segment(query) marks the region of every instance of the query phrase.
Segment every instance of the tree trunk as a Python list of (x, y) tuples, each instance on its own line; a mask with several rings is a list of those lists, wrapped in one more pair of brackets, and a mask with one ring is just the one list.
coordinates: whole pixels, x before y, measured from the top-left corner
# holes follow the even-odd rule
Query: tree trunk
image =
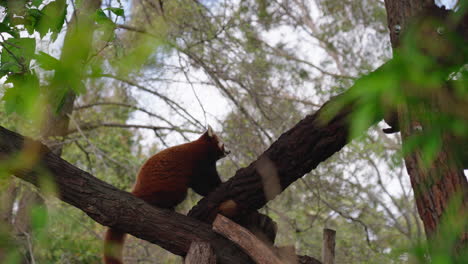
[[(60, 156), (63, 148), (61, 141), (68, 133), (69, 122), (73, 109), (74, 102), (76, 98), (76, 92), (82, 84), (86, 61), (87, 61), (90, 53), (94, 28), (94, 15), (96, 11), (101, 5), (101, 0), (86, 0), (81, 3), (80, 9), (76, 10), (71, 19), (65, 36), (60, 59), (61, 65), (56, 71), (53, 79), (50, 85), (52, 91), (49, 95), (46, 114), (41, 130), (41, 137), (49, 148), (56, 154)], [(63, 98), (59, 94), (64, 93)]]
[[(443, 144), (435, 159), (430, 165), (424, 164), (421, 151), (417, 149), (405, 156), (405, 162), (414, 193), (419, 214), (424, 224), (426, 235), (430, 238), (434, 236), (443, 224), (443, 217), (450, 206), (458, 203), (454, 217), (461, 221), (466, 221), (468, 206), (468, 185), (467, 180), (463, 173), (463, 164), (456, 162), (459, 158), (456, 151), (449, 147), (461, 144), (466, 146), (466, 142), (455, 142), (456, 138), (446, 133), (442, 140)], [(386, 0), (387, 20), (394, 53), (402, 44), (400, 37), (416, 19), (420, 19), (421, 15), (430, 13), (434, 10), (439, 13), (443, 12), (450, 13), (436, 7), (432, 0)], [(422, 130), (430, 129), (430, 123), (423, 121), (423, 115), (440, 107), (444, 103), (441, 97), (434, 93), (431, 104), (428, 109), (415, 109), (409, 105), (402, 106), (399, 115), (403, 144), (407, 143), (409, 137)], [(425, 41), (433, 41), (437, 29), (433, 27), (432, 31), (423, 30), (421, 34), (426, 34)], [(467, 244), (468, 234), (466, 228), (460, 238), (459, 247)], [(467, 33), (463, 28), (458, 33), (465, 37)], [(439, 62), (445, 58), (437, 58)]]

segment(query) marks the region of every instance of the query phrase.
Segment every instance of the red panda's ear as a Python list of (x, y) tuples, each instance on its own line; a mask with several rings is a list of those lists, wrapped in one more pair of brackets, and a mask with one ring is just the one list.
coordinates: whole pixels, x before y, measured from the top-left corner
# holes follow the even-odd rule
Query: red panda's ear
[(207, 133), (209, 137), (213, 137), (214, 135), (214, 133), (212, 128), (209, 124), (208, 127)]
[(206, 141), (211, 141), (213, 137), (214, 139), (216, 136), (212, 128), (210, 127), (212, 126), (208, 126), (207, 131), (202, 134), (200, 138), (201, 139), (205, 140)]

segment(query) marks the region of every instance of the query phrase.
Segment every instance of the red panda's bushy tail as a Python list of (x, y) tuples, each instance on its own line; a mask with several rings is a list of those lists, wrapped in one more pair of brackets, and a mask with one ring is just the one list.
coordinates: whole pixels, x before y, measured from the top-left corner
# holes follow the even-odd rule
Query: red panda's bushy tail
[(122, 256), (123, 246), (126, 234), (121, 232), (114, 229), (109, 228), (106, 232), (104, 242), (104, 263), (107, 264), (122, 264)]

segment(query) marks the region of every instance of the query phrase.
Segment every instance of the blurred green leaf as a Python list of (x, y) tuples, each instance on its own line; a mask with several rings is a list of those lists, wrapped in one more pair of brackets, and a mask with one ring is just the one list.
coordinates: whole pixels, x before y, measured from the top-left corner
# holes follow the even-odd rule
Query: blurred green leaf
[(12, 83), (14, 87), (6, 89), (5, 93), (2, 99), (5, 101), (5, 110), (7, 114), (14, 112), (23, 115), (28, 115), (32, 113), (36, 109), (32, 109), (35, 107), (39, 94), (39, 80), (35, 74), (14, 74), (9, 76), (6, 83)]
[(1, 61), (0, 74), (2, 75), (12, 73), (24, 73), (29, 67), (29, 63), (33, 56), (35, 51), (35, 47), (36, 43), (34, 38), (12, 38), (4, 42), (4, 47), (1, 53)]
[(45, 206), (35, 206), (35, 207), (31, 209), (31, 222), (33, 230), (36, 231), (37, 229), (41, 229), (45, 227), (47, 223), (47, 218), (48, 216), (47, 211)]
[(60, 66), (60, 61), (54, 57), (44, 52), (40, 51), (38, 55), (37, 53), (34, 58), (35, 58), (38, 63), (41, 67), (42, 68), (46, 70), (53, 70), (58, 69), (56, 68)]
[(19, 34), (16, 28), (12, 28), (6, 23), (2, 22), (1, 24), (0, 22), (0, 32), (4, 32), (9, 34), (15, 38), (19, 38)]
[(360, 106), (353, 114), (350, 135), (351, 138), (356, 138), (363, 134), (372, 124), (376, 122), (376, 117), (379, 116), (379, 111), (376, 99)]
[(123, 8), (119, 8), (109, 7), (110, 8), (106, 8), (105, 10), (109, 10), (113, 13), (118, 16), (124, 17), (124, 10)]
[(442, 143), (442, 135), (438, 133), (432, 133), (428, 135), (427, 134), (424, 136), (424, 140), (422, 148), (422, 159), (424, 166), (430, 166), (430, 165), (434, 160), (441, 149)]
[(41, 38), (45, 36), (49, 31), (52, 32), (51, 40), (55, 40), (56, 39), (64, 24), (67, 10), (66, 0), (57, 0), (50, 3), (43, 7), (42, 11), (43, 15), (40, 20), (35, 29), (39, 32)]
[(33, 0), (31, 4), (34, 6), (38, 7), (41, 3), (42, 5), (43, 0)]
[(25, 17), (25, 23), (24, 25), (27, 30), (29, 34), (33, 34), (35, 29), (37, 28), (37, 26), (43, 15), (42, 11), (32, 8), (27, 10), (27, 14)]
[(100, 9), (96, 11), (95, 20), (98, 24), (115, 24), (112, 21), (105, 13), (102, 9)]
[(458, 248), (456, 254), (453, 250), (454, 246), (459, 243), (460, 240), (468, 227), (467, 212), (461, 208), (463, 208), (463, 198), (461, 193), (459, 193), (452, 197), (443, 215), (442, 214), (439, 230), (430, 240), (420, 243), (413, 247), (410, 253), (416, 260), (414, 263), (423, 264), (427, 263), (450, 264), (463, 264), (468, 263), (468, 249), (465, 244)]

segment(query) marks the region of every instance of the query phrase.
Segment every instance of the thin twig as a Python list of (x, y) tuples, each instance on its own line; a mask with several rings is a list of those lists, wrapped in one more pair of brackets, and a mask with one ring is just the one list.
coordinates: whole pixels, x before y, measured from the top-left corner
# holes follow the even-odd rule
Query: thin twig
[(156, 114), (145, 109), (144, 108), (129, 104), (125, 103), (117, 102), (95, 102), (85, 105), (77, 106), (73, 109), (76, 110), (81, 110), (89, 108), (96, 106), (117, 106), (130, 108), (147, 114), (148, 115), (159, 119), (166, 123), (182, 136), (184, 140), (189, 141), (189, 139), (184, 133), (184, 131), (182, 131), (175, 125), (167, 119), (162, 116)]
[[(332, 210), (334, 211), (344, 218), (352, 221), (362, 226), (365, 232), (366, 237), (366, 241), (370, 249), (376, 253), (380, 253), (372, 244), (370, 240), (370, 232), (368, 226), (361, 219), (353, 217), (339, 210), (333, 206), (324, 199), (319, 196), (318, 196), (321, 201), (328, 207)], [(301, 177), (301, 182), (303, 182), (312, 192), (313, 190), (309, 184), (302, 178)]]
[(181, 56), (179, 56), (179, 63), (181, 66), (182, 67), (182, 71), (186, 79), (189, 84), (196, 99), (199, 105), (202, 110), (204, 117), (206, 127), (208, 125), (207, 120), (206, 111), (202, 103), (195, 90), (193, 83), (191, 82), (187, 72), (186, 73), (185, 67), (181, 65), (182, 64), (181, 61)]
[[(204, 129), (206, 127), (202, 124), (194, 117), (184, 108), (180, 105), (171, 99), (166, 96), (159, 93), (153, 90), (151, 90), (147, 88), (132, 81), (110, 74), (103, 74), (99, 76), (102, 77), (110, 78), (126, 83), (139, 89), (157, 96), (167, 103), (172, 109), (176, 111), (179, 115), (183, 117), (194, 126)], [(181, 111), (185, 114), (181, 114), (180, 112)]]
[(67, 132), (67, 135), (70, 134), (78, 132), (81, 130), (85, 131), (87, 130), (91, 130), (102, 127), (109, 127), (130, 128), (150, 129), (153, 130), (168, 130), (177, 131), (196, 134), (201, 134), (202, 132), (194, 130), (186, 129), (182, 129), (175, 127), (166, 127), (158, 126), (144, 125), (132, 124), (110, 123), (99, 123), (97, 124), (81, 124), (81, 128), (71, 129)]

